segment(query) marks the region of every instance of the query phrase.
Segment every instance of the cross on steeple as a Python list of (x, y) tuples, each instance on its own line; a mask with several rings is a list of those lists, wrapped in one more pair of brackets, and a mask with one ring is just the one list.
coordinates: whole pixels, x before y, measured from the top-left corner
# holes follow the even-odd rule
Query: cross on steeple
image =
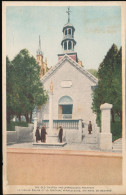
[(71, 13), (70, 7), (67, 8), (69, 9), (65, 12), (68, 13), (68, 24), (70, 21), (70, 11)]

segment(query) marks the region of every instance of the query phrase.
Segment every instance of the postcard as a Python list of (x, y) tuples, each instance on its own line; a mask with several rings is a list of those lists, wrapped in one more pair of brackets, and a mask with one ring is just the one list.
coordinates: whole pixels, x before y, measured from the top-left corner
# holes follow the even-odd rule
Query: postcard
[(125, 30), (126, 22), (125, 20), (126, 2), (106, 2), (102, 1), (96, 2), (88, 2), (67, 1), (59, 2), (51, 1), (47, 2), (25, 1), (22, 2), (2, 1), (2, 51), (3, 110), (3, 194), (126, 194), (126, 142), (125, 119)]

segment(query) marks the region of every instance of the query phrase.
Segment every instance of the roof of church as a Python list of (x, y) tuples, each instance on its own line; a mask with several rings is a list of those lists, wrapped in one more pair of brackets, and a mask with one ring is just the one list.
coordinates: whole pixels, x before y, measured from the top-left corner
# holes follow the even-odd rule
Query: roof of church
[(74, 26), (70, 23), (69, 22), (63, 26), (63, 29), (67, 27), (71, 27), (75, 30)]
[(70, 23), (68, 23), (64, 25), (64, 27), (68, 26), (72, 26), (72, 27), (74, 26)]
[(92, 74), (87, 71), (76, 62), (70, 57), (66, 54), (58, 61), (58, 63), (49, 70), (41, 79), (42, 83), (43, 83), (54, 73), (65, 60), (67, 60), (77, 69), (83, 74), (89, 78), (90, 80), (96, 84), (98, 83), (98, 79), (92, 75)]

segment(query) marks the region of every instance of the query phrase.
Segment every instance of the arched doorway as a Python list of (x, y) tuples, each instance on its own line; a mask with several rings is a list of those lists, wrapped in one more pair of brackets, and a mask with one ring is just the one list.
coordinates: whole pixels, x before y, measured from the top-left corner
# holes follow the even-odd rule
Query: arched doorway
[(63, 96), (59, 99), (58, 104), (58, 118), (61, 119), (72, 119), (73, 104), (73, 101), (71, 97), (67, 96)]

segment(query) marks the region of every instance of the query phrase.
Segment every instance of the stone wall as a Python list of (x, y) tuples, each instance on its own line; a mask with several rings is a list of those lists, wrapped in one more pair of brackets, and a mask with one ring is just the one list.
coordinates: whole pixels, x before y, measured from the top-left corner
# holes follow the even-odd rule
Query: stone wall
[(28, 124), (28, 127), (25, 127), (15, 126), (15, 131), (7, 131), (7, 144), (19, 143), (26, 142), (32, 142), (33, 140), (33, 124)]
[(17, 132), (15, 131), (7, 131), (7, 144), (11, 144), (16, 143), (17, 137)]
[(68, 143), (81, 143), (82, 139), (82, 132), (78, 130), (69, 130), (65, 132), (65, 136), (67, 144)]

